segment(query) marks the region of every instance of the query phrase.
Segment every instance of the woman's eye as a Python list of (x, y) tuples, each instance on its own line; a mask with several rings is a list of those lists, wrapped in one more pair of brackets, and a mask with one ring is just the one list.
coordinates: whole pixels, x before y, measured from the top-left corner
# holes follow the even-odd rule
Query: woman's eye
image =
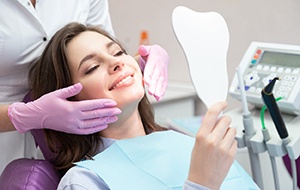
[(120, 56), (124, 54), (126, 52), (122, 51), (118, 51), (114, 56)]
[(100, 67), (100, 65), (96, 65), (87, 70), (85, 74), (87, 75), (91, 73), (95, 70)]

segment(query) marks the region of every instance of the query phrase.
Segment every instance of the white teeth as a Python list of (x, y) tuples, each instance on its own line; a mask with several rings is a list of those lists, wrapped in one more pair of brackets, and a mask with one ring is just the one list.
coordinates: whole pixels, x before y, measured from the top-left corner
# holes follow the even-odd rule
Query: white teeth
[(131, 76), (129, 76), (123, 79), (117, 84), (110, 89), (112, 90), (121, 85), (125, 82), (131, 78)]

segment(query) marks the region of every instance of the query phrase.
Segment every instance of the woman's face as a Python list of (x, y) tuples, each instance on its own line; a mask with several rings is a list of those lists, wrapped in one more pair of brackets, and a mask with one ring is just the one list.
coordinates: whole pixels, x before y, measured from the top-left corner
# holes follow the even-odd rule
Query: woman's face
[(80, 82), (83, 86), (82, 90), (75, 98), (78, 100), (97, 99), (102, 98), (115, 100), (117, 103), (119, 108), (122, 108), (129, 103), (134, 102), (139, 102), (144, 95), (144, 90), (143, 85), (142, 74), (138, 64), (133, 57), (125, 54), (119, 45), (103, 35), (96, 32), (88, 31), (82, 33), (70, 41), (67, 46), (67, 56), (71, 71), (74, 84), (75, 83)]

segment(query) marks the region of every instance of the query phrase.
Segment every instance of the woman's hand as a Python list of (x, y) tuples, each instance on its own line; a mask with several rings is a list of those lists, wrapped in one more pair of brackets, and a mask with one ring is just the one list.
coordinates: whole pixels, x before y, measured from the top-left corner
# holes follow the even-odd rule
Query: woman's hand
[(120, 109), (116, 108), (116, 101), (105, 99), (100, 99), (80, 101), (69, 101), (66, 99), (79, 93), (83, 86), (79, 83), (72, 86), (51, 92), (34, 101), (26, 103), (15, 103), (9, 106), (8, 115), (15, 128), (20, 132), (26, 132), (32, 129), (40, 129), (45, 128), (75, 134), (91, 134), (105, 129), (109, 123), (115, 122), (117, 119), (116, 115), (121, 113)]
[(138, 50), (139, 53), (141, 57), (139, 63), (144, 75), (144, 81), (145, 83), (148, 87), (148, 93), (156, 98), (157, 101), (162, 100), (160, 99), (164, 96), (168, 83), (168, 71), (169, 57), (166, 51), (161, 47), (157, 45), (148, 46), (142, 45), (141, 45)]
[(237, 149), (237, 142), (235, 139), (236, 133), (236, 129), (230, 127), (231, 119), (227, 116), (218, 117), (226, 107), (228, 103), (224, 102), (219, 102), (212, 105), (208, 110), (202, 121), (201, 127), (200, 128), (196, 135), (196, 138), (192, 154), (189, 173), (188, 180), (209, 188), (212, 189), (219, 189), (231, 166), (234, 160)]

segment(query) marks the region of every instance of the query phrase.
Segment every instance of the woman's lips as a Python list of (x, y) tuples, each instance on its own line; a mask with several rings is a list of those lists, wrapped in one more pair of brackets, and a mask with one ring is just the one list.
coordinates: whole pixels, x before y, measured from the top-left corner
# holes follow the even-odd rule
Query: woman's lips
[(131, 81), (133, 78), (133, 73), (128, 71), (129, 72), (126, 72), (118, 77), (113, 83), (109, 89), (109, 91), (110, 91), (122, 86), (131, 84), (133, 82)]

